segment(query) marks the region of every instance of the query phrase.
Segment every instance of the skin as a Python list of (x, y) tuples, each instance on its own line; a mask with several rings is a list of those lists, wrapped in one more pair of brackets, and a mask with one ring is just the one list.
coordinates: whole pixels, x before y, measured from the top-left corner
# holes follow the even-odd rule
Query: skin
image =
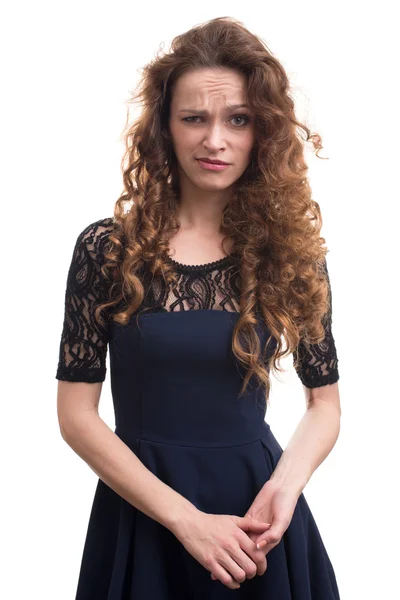
[[(106, 484), (128, 502), (172, 531), (185, 546), (211, 573), (211, 578), (218, 579), (231, 589), (236, 589), (244, 579), (264, 574), (266, 567), (266, 555), (280, 540), (290, 521), (299, 495), (314, 471), (330, 452), (339, 433), (340, 407), (338, 384), (305, 390), (307, 409), (270, 479), (262, 488), (244, 517), (229, 515), (209, 515), (201, 512), (185, 498), (155, 476), (99, 416), (98, 406), (103, 383), (92, 383), (59, 381), (57, 399), (58, 420), (63, 438)], [(190, 252), (196, 262), (209, 262), (219, 257), (210, 255), (220, 249), (219, 217), (223, 207), (230, 199), (234, 184), (248, 165), (254, 137), (253, 123), (239, 128), (240, 119), (231, 119), (237, 114), (251, 114), (248, 109), (224, 111), (225, 103), (241, 103), (246, 101), (244, 81), (241, 75), (229, 70), (203, 70), (182, 76), (177, 83), (171, 106), (170, 125), (173, 142), (179, 163), (181, 182), (180, 214), (181, 228), (173, 242), (185, 263), (190, 263)], [(218, 172), (202, 170), (195, 161), (196, 156), (219, 158), (233, 164), (228, 169)], [(208, 109), (207, 115), (188, 123), (180, 120), (194, 113), (177, 114), (180, 108)], [(266, 548), (257, 551), (255, 541), (268, 541)]]
[[(249, 534), (260, 536), (270, 525), (250, 516), (212, 515), (201, 512), (190, 502), (154, 475), (99, 416), (98, 407), (103, 383), (94, 383), (59, 381), (57, 398), (58, 418), (63, 438), (73, 449), (111, 489), (142, 512), (171, 530), (187, 549), (228, 588), (235, 589), (240, 586), (238, 582), (264, 572), (267, 566), (264, 553), (257, 549)], [(234, 183), (247, 167), (253, 140), (253, 123), (247, 125), (244, 118), (232, 119), (237, 114), (251, 114), (248, 109), (229, 111), (224, 108), (225, 103), (244, 103), (246, 99), (243, 77), (232, 71), (204, 72), (194, 74), (187, 74), (178, 81), (173, 98), (170, 120), (171, 134), (180, 165), (182, 195), (180, 199), (180, 218), (182, 226), (175, 244), (187, 262), (187, 252), (196, 248), (195, 260), (206, 263), (218, 257), (209, 255), (220, 248), (219, 220), (222, 208), (230, 199)], [(195, 160), (195, 155), (222, 159), (233, 164), (227, 170), (216, 172), (202, 170)], [(179, 114), (180, 108), (207, 109), (207, 116), (182, 122), (193, 113)]]
[[(218, 258), (216, 248), (220, 248), (221, 235), (219, 225), (221, 211), (230, 200), (235, 183), (249, 165), (251, 152), (255, 140), (254, 115), (249, 108), (229, 110), (226, 105), (247, 103), (246, 82), (243, 75), (230, 69), (202, 69), (187, 73), (180, 77), (173, 91), (169, 122), (171, 140), (177, 158), (181, 189), (179, 213), (181, 229), (171, 241), (182, 263), (191, 264), (210, 262)], [(272, 523), (263, 534), (248, 531), (248, 535), (253, 542), (260, 543), (260, 551), (265, 555), (280, 542), (291, 521), (299, 497), (312, 474), (329, 454), (335, 444), (339, 434), (341, 410), (338, 383), (310, 389), (303, 385), (306, 400), (306, 411), (270, 478), (259, 492), (246, 514), (264, 523)], [(232, 165), (222, 171), (210, 171), (202, 169), (196, 160), (197, 156), (223, 160)], [(213, 579), (222, 579), (219, 569), (211, 569)], [(182, 525), (184, 530), (193, 532), (194, 521)], [(265, 570), (264, 566), (258, 566), (257, 574), (261, 575)], [(229, 587), (233, 587), (228, 578), (223, 581)], [(206, 111), (205, 115), (197, 115), (200, 110)], [(243, 574), (235, 581), (243, 581)], [(182, 109), (193, 109), (186, 112)]]
[[(181, 226), (179, 232), (168, 241), (176, 260), (185, 264), (201, 264), (217, 260), (220, 256), (221, 244), (220, 219), (223, 208), (231, 199), (235, 183), (245, 171), (250, 162), (252, 149), (255, 141), (254, 114), (247, 105), (246, 79), (242, 74), (230, 69), (196, 69), (182, 75), (176, 83), (172, 93), (169, 120), (169, 130), (172, 146), (177, 158), (181, 194), (178, 214)], [(237, 588), (243, 580), (265, 572), (266, 561), (262, 552), (263, 560), (256, 556), (250, 547), (246, 547), (247, 554), (256, 560), (252, 567), (247, 563), (248, 573), (239, 567), (244, 560), (235, 555), (237, 564), (226, 554), (225, 563), (219, 564), (215, 560), (208, 565), (214, 579), (220, 579), (224, 584), (233, 589)], [(193, 555), (204, 553), (204, 523), (201, 528), (203, 535), (197, 539), (196, 532), (199, 519), (197, 514), (194, 519), (177, 528), (176, 535)], [(230, 166), (222, 171), (203, 170), (196, 159), (201, 157), (223, 160)], [(259, 536), (260, 532), (247, 530), (248, 535)], [(229, 253), (233, 248), (224, 246)], [(213, 516), (223, 520), (226, 516)], [(230, 539), (230, 535), (220, 539)], [(236, 580), (228, 572), (235, 574)]]
[[(169, 242), (176, 252), (175, 258), (187, 264), (201, 264), (221, 258), (221, 245), (220, 219), (223, 208), (231, 199), (235, 183), (248, 167), (255, 138), (254, 113), (248, 108), (229, 109), (226, 105), (247, 104), (246, 80), (242, 74), (230, 69), (201, 69), (186, 73), (179, 78), (172, 93), (169, 121), (169, 131), (173, 148), (177, 158), (181, 190), (179, 213), (181, 225), (179, 233)], [(218, 159), (230, 163), (229, 167), (221, 171), (213, 171), (202, 169), (196, 159), (199, 157)], [(207, 112), (201, 116), (197, 111), (202, 110)], [(183, 109), (192, 109), (183, 113)]]

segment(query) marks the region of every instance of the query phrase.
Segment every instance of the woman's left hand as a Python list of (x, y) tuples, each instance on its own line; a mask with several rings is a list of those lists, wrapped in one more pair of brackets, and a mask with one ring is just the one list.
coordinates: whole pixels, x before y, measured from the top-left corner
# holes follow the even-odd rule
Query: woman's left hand
[(250, 516), (263, 522), (272, 524), (265, 532), (261, 534), (254, 532), (246, 532), (255, 543), (261, 544), (259, 549), (266, 555), (280, 542), (291, 521), (299, 496), (299, 494), (285, 487), (278, 486), (273, 480), (268, 480), (264, 485), (254, 500), (252, 504), (244, 516)]
[(281, 540), (290, 523), (299, 498), (299, 494), (288, 488), (277, 485), (273, 480), (268, 480), (258, 494), (246, 514), (265, 522), (272, 524), (264, 533), (260, 535), (254, 532), (249, 532), (248, 535), (256, 544), (262, 544), (259, 548), (264, 551), (265, 555), (277, 545)]

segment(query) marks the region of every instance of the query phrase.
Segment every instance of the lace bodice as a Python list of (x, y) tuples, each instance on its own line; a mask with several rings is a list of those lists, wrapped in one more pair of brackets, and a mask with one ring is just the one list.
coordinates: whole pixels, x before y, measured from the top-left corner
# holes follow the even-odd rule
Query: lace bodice
[[(109, 326), (97, 324), (93, 311), (99, 303), (107, 300), (107, 282), (101, 272), (107, 241), (113, 227), (113, 218), (105, 218), (89, 225), (77, 237), (68, 273), (65, 295), (64, 320), (61, 337), (56, 379), (68, 381), (101, 382), (105, 380), (107, 350), (109, 339)], [(240, 292), (236, 252), (221, 259), (204, 265), (185, 265), (167, 257), (178, 275), (178, 284), (171, 290), (161, 278), (143, 270), (141, 274), (146, 293), (144, 301), (139, 310), (145, 312), (164, 312), (208, 309), (238, 312)], [(330, 309), (324, 324), (326, 335), (322, 342), (308, 347), (301, 342), (292, 357), (300, 356), (300, 366), (296, 371), (305, 387), (316, 387), (336, 382), (339, 378), (337, 353), (331, 327), (332, 313)]]

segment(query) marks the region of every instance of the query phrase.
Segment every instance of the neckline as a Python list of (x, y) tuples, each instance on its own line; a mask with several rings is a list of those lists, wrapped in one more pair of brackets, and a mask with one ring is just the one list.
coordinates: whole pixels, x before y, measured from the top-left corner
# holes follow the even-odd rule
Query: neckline
[(225, 256), (220, 259), (207, 263), (192, 265), (185, 264), (177, 261), (171, 257), (172, 256), (167, 255), (167, 259), (178, 271), (185, 272), (207, 272), (222, 268), (229, 265), (234, 259), (237, 256), (238, 252), (236, 251)]

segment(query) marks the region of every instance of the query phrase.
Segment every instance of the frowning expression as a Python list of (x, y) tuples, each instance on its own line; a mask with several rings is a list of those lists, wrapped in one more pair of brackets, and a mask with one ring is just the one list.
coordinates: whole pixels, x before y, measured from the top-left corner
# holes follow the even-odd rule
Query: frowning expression
[[(247, 104), (247, 93), (245, 76), (234, 70), (223, 68), (208, 68), (189, 71), (178, 79), (172, 93), (169, 122), (172, 144), (178, 161), (180, 176), (188, 178), (195, 185), (203, 189), (217, 190), (229, 187), (243, 174), (249, 164), (255, 135), (254, 116)], [(202, 162), (200, 158), (223, 161), (226, 165), (221, 168)]]

